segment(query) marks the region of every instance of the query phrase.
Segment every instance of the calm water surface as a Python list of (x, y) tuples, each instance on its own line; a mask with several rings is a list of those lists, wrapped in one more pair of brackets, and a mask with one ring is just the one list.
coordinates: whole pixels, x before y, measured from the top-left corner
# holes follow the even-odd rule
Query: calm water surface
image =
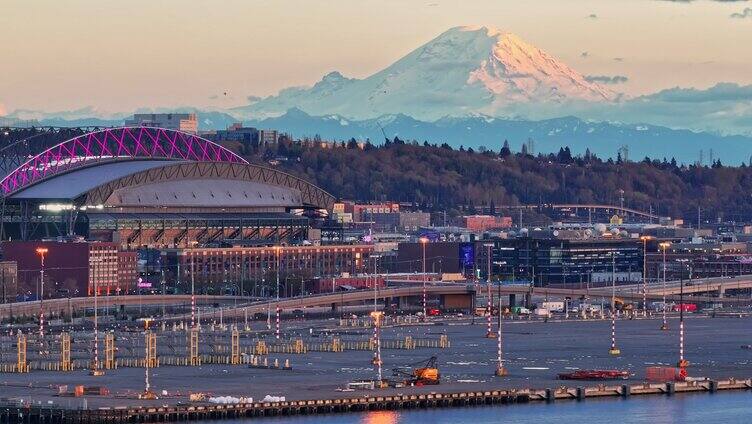
[[(391, 424), (414, 423), (442, 424), (463, 423), (481, 424), (490, 423), (609, 423), (662, 424), (666, 423), (699, 424), (721, 423), (725, 424), (752, 423), (752, 391), (731, 393), (678, 395), (673, 397), (661, 396), (634, 396), (627, 400), (615, 399), (558, 402), (554, 404), (535, 403), (524, 405), (512, 405), (485, 407), (432, 409), (415, 411), (387, 411), (346, 414), (335, 414), (287, 418), (253, 419), (254, 422), (274, 424), (348, 423), (369, 424)], [(250, 419), (233, 423), (247, 423)]]

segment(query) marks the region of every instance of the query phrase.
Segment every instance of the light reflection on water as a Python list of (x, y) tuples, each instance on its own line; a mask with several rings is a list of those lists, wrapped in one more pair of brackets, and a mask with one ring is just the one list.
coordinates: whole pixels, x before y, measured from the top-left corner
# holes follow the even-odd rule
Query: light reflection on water
[(373, 411), (366, 413), (361, 422), (363, 424), (395, 424), (400, 423), (400, 414), (395, 411)]
[[(563, 401), (554, 404), (534, 403), (523, 405), (505, 405), (489, 407), (439, 408), (422, 410), (376, 411), (362, 413), (318, 415), (262, 419), (254, 418), (254, 422), (277, 424), (309, 424), (316, 423), (339, 424), (409, 424), (415, 423), (440, 424), (469, 423), (474, 424), (491, 424), (515, 422), (556, 423), (655, 424), (704, 424), (719, 423), (730, 424), (752, 423), (752, 391), (711, 394), (692, 394), (669, 396), (633, 396), (629, 399), (589, 399), (583, 402)], [(250, 421), (230, 421), (234, 423), (246, 423)]]

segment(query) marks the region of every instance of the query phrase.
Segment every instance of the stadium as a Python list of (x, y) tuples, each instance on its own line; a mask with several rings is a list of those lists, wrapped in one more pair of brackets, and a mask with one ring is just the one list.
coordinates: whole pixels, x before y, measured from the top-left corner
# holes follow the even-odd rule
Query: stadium
[(118, 243), (121, 249), (190, 247), (194, 246), (296, 244), (307, 238), (311, 219), (326, 216), (336, 199), (327, 192), (304, 180), (277, 170), (251, 163), (223, 146), (195, 135), (169, 129), (146, 127), (122, 127), (101, 129), (48, 129), (3, 131), (0, 155), (2, 206), (2, 240), (32, 240), (78, 238)]

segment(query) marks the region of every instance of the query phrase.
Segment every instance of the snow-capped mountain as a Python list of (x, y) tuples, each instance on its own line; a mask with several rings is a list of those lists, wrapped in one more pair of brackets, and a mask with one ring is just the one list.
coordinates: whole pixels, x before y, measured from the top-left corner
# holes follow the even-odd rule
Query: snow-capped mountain
[(402, 113), (421, 119), (437, 119), (443, 116), (460, 116), (476, 114), (496, 115), (509, 112), (516, 104), (560, 104), (570, 102), (606, 102), (618, 98), (617, 94), (594, 82), (587, 81), (583, 75), (512, 33), (485, 27), (456, 27), (445, 32), (388, 67), (364, 79), (346, 78), (338, 72), (330, 73), (312, 87), (299, 87), (285, 89), (274, 95), (233, 110), (239, 115), (256, 118), (281, 115), (291, 108), (298, 108), (308, 113), (318, 115), (335, 114), (360, 119), (395, 113)]

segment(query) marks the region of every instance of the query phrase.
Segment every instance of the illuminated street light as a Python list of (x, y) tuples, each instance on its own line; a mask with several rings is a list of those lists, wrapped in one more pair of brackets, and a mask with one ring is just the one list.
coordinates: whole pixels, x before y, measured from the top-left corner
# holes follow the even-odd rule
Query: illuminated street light
[(648, 240), (652, 240), (654, 237), (644, 235), (639, 238), (643, 241), (643, 282), (643, 317), (647, 317), (647, 288), (646, 267), (646, 245)]
[(663, 259), (663, 281), (662, 285), (663, 289), (662, 302), (663, 300), (662, 317), (662, 324), (660, 329), (664, 331), (668, 330), (667, 320), (666, 315), (666, 307), (667, 309), (666, 300), (666, 249), (672, 244), (669, 242), (661, 242), (658, 246), (662, 249)]
[(422, 305), (423, 315), (422, 319), (427, 321), (427, 303), (426, 270), (426, 245), (429, 241), (427, 237), (421, 237), (419, 240), (422, 246), (422, 277), (423, 281), (422, 294)]
[(380, 340), (380, 336), (381, 320), (383, 316), (383, 312), (379, 311), (373, 311), (370, 315), (374, 321), (375, 335), (375, 354), (373, 362), (377, 369), (377, 383), (379, 388), (381, 388), (383, 379), (382, 372), (381, 345)]
[(39, 319), (39, 327), (40, 343), (44, 344), (43, 343), (44, 331), (44, 311), (43, 307), (44, 291), (44, 262), (45, 256), (48, 252), (48, 248), (43, 247), (36, 248), (36, 252), (40, 257), (40, 289), (39, 296), (40, 300)]
[(487, 317), (487, 331), (486, 338), (496, 338), (497, 334), (493, 332), (492, 325), (492, 310), (493, 304), (491, 286), (491, 263), (492, 249), (494, 245), (493, 243), (485, 243), (484, 245), (487, 249)]

